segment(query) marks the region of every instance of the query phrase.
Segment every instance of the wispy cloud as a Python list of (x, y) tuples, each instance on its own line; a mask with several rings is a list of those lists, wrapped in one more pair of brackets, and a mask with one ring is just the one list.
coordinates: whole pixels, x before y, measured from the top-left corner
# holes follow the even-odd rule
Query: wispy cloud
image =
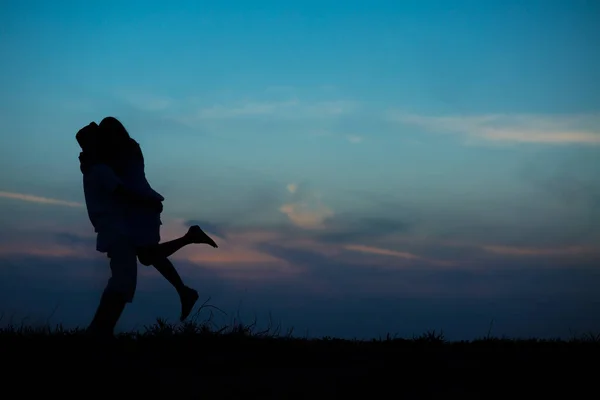
[(389, 256), (408, 259), (419, 259), (420, 257), (411, 253), (407, 252), (403, 252), (386, 249), (369, 246), (361, 245), (346, 245), (345, 248), (347, 250), (367, 253), (381, 255)]
[(432, 132), (464, 135), (472, 139), (480, 139), (497, 142), (530, 143), (539, 143), (561, 145), (571, 144), (600, 145), (600, 116), (590, 115), (555, 116), (533, 115), (515, 115), (493, 114), (466, 116), (430, 116), (411, 114), (399, 112), (390, 112), (389, 119), (407, 125), (416, 126)]
[(291, 99), (282, 101), (251, 101), (225, 105), (216, 105), (200, 108), (188, 117), (201, 120), (214, 119), (230, 119), (267, 116), (274, 118), (320, 118), (335, 117), (352, 112), (356, 109), (357, 105), (355, 102), (340, 100), (336, 100), (313, 102), (307, 102), (296, 99)]
[(525, 247), (503, 246), (497, 246), (491, 245), (482, 247), (485, 251), (501, 255), (514, 256), (573, 256), (597, 253), (600, 252), (600, 248), (593, 248), (580, 246), (576, 246), (560, 248), (537, 248)]
[(325, 221), (334, 215), (333, 211), (321, 203), (320, 199), (313, 193), (302, 191), (299, 192), (299, 184), (291, 183), (286, 186), (288, 191), (295, 198), (290, 202), (283, 205), (279, 208), (280, 212), (286, 215), (293, 224), (301, 228), (308, 229), (323, 229)]
[(241, 104), (227, 106), (221, 105), (217, 105), (199, 109), (195, 114), (195, 117), (199, 119), (229, 119), (243, 117), (272, 115), (278, 113), (282, 113), (298, 106), (298, 101), (292, 100), (287, 101), (277, 102), (249, 102)]
[(353, 244), (343, 246), (345, 250), (383, 256), (394, 257), (409, 260), (417, 260), (425, 262), (433, 265), (446, 266), (451, 266), (455, 265), (455, 263), (448, 261), (432, 259), (420, 256), (409, 252), (399, 251), (376, 247), (363, 245)]
[(314, 209), (310, 209), (306, 204), (285, 204), (279, 209), (282, 213), (286, 214), (292, 223), (299, 227), (307, 229), (320, 229), (324, 228), (324, 221), (329, 217), (333, 215), (333, 212), (324, 206), (320, 206)]
[(57, 199), (50, 198), (31, 195), (19, 193), (0, 191), (0, 197), (5, 198), (22, 201), (44, 204), (63, 206), (79, 208), (85, 206), (81, 203), (68, 201)]
[(355, 135), (349, 135), (348, 137), (347, 135), (347, 140), (351, 143), (356, 144), (361, 143), (363, 140), (363, 138), (359, 136)]
[(291, 183), (287, 185), (287, 190), (292, 194), (296, 193), (297, 189), (298, 189), (298, 185), (294, 183)]
[(24, 255), (33, 256), (56, 257), (58, 258), (70, 256), (86, 257), (90, 257), (95, 254), (91, 252), (85, 252), (77, 248), (70, 246), (51, 244), (43, 243), (45, 244), (27, 243), (11, 243), (9, 244), (0, 244), (0, 255)]
[(174, 100), (169, 97), (156, 95), (151, 93), (135, 90), (120, 90), (116, 93), (119, 97), (131, 105), (141, 110), (154, 112), (166, 110), (175, 104)]
[(195, 126), (202, 123), (267, 117), (272, 119), (281, 120), (313, 119), (322, 120), (334, 119), (350, 114), (359, 108), (359, 104), (355, 101), (337, 98), (325, 97), (310, 100), (301, 98), (292, 93), (287, 93), (286, 98), (279, 98), (275, 99), (271, 96), (230, 101), (207, 103), (196, 98), (172, 98), (134, 90), (116, 90), (115, 96), (138, 110), (152, 112), (158, 112), (167, 118), (187, 126)]

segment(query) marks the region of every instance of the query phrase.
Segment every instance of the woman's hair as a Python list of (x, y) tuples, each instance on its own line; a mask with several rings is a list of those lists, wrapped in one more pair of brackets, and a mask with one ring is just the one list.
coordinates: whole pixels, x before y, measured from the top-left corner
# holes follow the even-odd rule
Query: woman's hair
[(104, 131), (103, 134), (107, 135), (107, 139), (116, 142), (125, 142), (132, 138), (131, 137), (121, 122), (117, 119), (111, 116), (106, 117), (100, 122), (99, 127)]
[(143, 155), (139, 144), (131, 137), (126, 129), (120, 121), (110, 116), (105, 118), (100, 122), (99, 127), (100, 134), (99, 141), (99, 146), (102, 157), (108, 161), (117, 173), (122, 168), (124, 163), (128, 161), (137, 159), (143, 161)]

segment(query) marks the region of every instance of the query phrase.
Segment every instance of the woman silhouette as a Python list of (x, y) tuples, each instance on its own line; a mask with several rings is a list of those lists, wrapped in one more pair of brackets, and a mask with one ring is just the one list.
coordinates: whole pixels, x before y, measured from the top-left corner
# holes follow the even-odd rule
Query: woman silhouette
[(160, 244), (160, 227), (162, 223), (160, 217), (164, 198), (150, 186), (145, 175), (145, 166), (143, 154), (139, 145), (129, 134), (121, 122), (113, 117), (106, 117), (99, 123), (99, 135), (98, 144), (102, 153), (106, 155), (106, 163), (120, 180), (125, 188), (141, 197), (152, 199), (161, 206), (157, 207), (153, 206), (149, 207), (139, 203), (125, 202), (124, 222), (131, 240), (136, 249), (137, 259), (145, 266), (153, 265), (176, 290), (181, 300), (181, 310), (180, 321), (185, 320), (190, 313), (199, 296), (197, 291), (185, 285), (168, 257), (183, 247), (193, 243), (202, 243), (217, 248), (217, 244), (197, 225), (191, 226), (186, 234), (180, 238)]

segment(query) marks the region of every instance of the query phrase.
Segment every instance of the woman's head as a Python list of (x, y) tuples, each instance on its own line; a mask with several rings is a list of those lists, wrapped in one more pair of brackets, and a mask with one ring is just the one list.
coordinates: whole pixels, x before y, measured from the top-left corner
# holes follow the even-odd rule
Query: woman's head
[(121, 122), (117, 119), (113, 117), (110, 116), (106, 117), (100, 122), (99, 127), (102, 134), (102, 139), (111, 144), (116, 146), (123, 145), (129, 142), (131, 138), (129, 134)]
[(104, 155), (107, 160), (116, 166), (121, 162), (125, 162), (134, 158), (139, 158), (143, 159), (138, 143), (131, 137), (126, 129), (120, 121), (113, 117), (109, 116), (104, 118), (99, 125), (99, 142), (100, 152)]

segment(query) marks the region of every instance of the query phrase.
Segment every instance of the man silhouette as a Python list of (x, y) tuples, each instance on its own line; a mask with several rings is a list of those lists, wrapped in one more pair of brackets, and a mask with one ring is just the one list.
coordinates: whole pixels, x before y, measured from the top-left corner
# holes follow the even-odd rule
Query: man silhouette
[[(176, 289), (180, 297), (182, 309), (180, 318), (182, 322), (190, 313), (198, 297), (198, 293), (184, 284), (168, 257), (186, 245), (194, 243), (206, 243), (217, 249), (217, 244), (196, 225), (192, 226), (184, 236), (164, 243), (159, 243), (159, 223), (146, 225), (143, 218), (133, 218), (131, 216), (149, 214), (151, 221), (158, 218), (163, 208), (161, 201), (165, 199), (153, 190), (134, 190), (138, 186), (128, 178), (126, 183), (113, 169), (115, 153), (119, 153), (117, 143), (107, 138), (108, 132), (92, 122), (77, 133), (76, 138), (82, 149), (79, 157), (88, 216), (97, 234), (96, 250), (106, 254), (110, 260), (111, 276), (103, 293), (96, 313), (87, 331), (104, 336), (112, 336), (116, 325), (127, 303), (132, 303), (137, 283), (137, 263), (138, 259), (145, 265), (153, 265)], [(143, 157), (141, 167), (143, 176)]]
[(129, 201), (140, 205), (161, 208), (161, 204), (153, 199), (148, 199), (127, 191), (112, 169), (104, 162), (105, 150), (100, 144), (98, 134), (98, 124), (92, 123), (77, 132), (76, 138), (83, 151), (80, 155), (81, 169), (83, 173), (83, 187), (88, 215), (97, 234), (96, 249), (101, 252), (106, 253), (110, 261), (111, 276), (104, 290), (95, 315), (88, 329), (90, 333), (106, 336), (112, 336), (116, 325), (127, 303), (131, 303), (135, 293), (137, 282), (137, 260), (136, 249), (129, 236), (127, 227), (124, 222), (124, 203)]

